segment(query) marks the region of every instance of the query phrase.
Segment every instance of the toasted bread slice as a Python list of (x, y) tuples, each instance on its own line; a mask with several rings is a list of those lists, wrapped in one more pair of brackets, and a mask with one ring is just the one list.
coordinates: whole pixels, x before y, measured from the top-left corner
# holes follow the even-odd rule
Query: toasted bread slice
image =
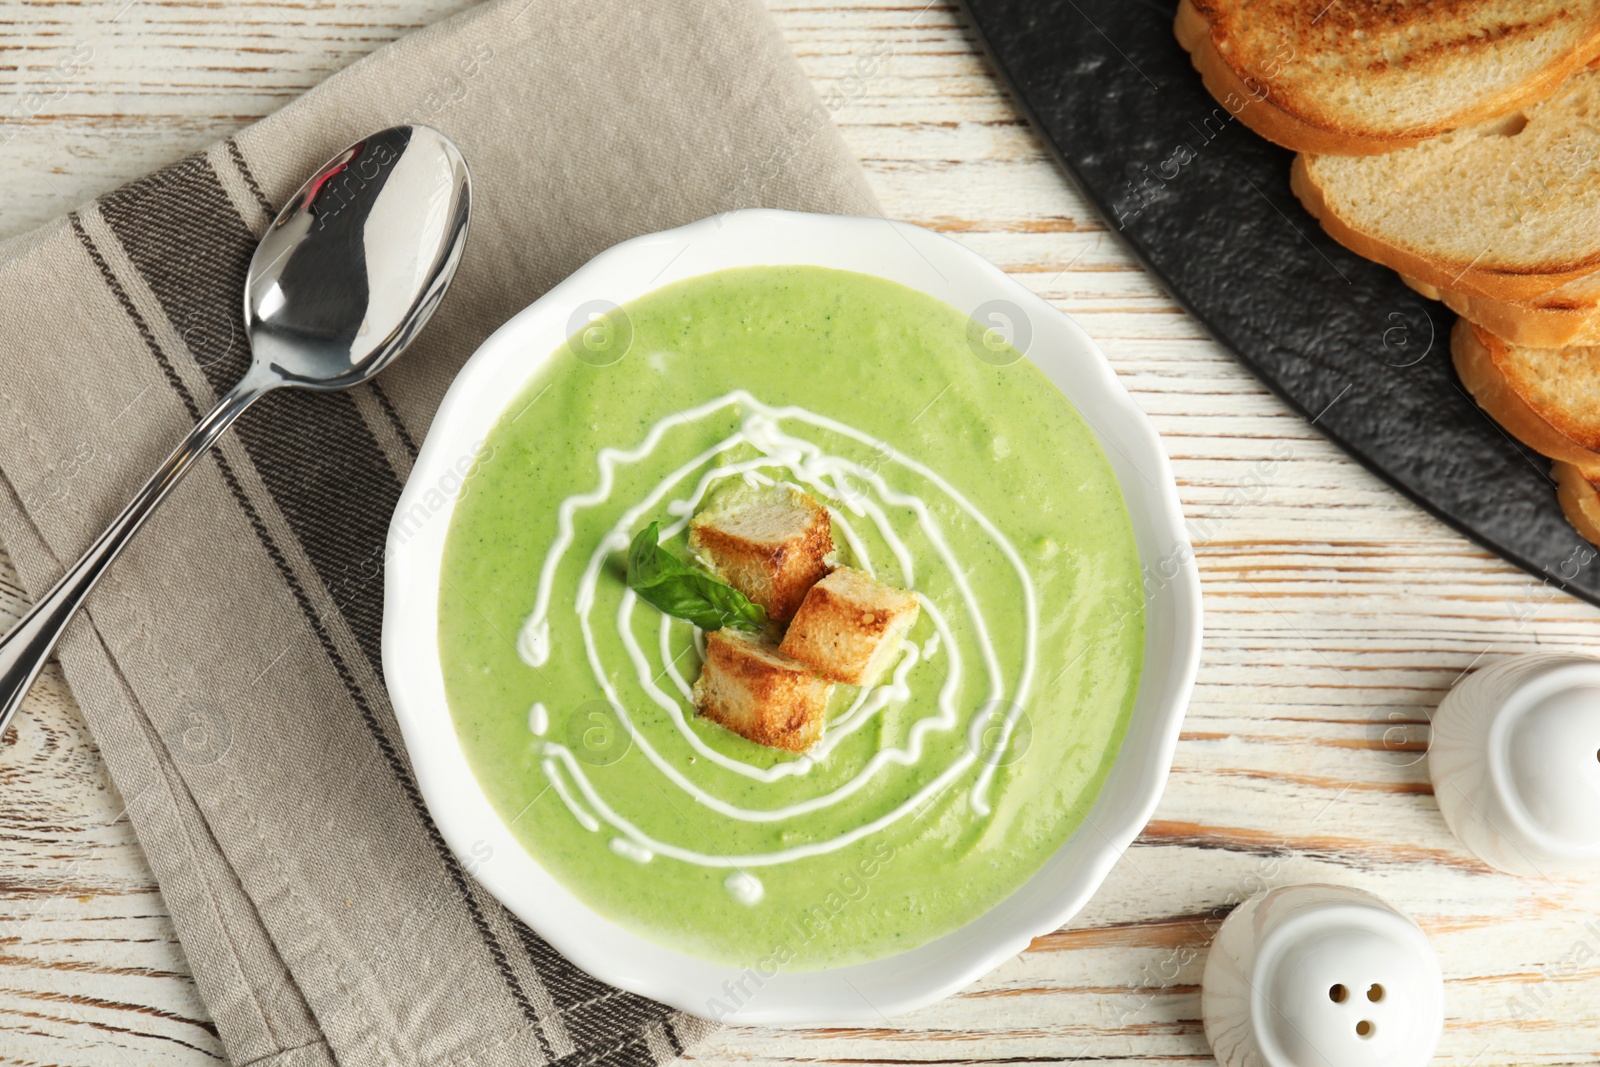
[(821, 739), (826, 709), (833, 685), (805, 665), (790, 658), (757, 637), (724, 628), (706, 634), (705, 658), (700, 676), (692, 689), (692, 699), (703, 716), (755, 743), (801, 753)]
[(1527, 301), (1496, 300), (1442, 289), (1403, 275), (1405, 283), (1429, 299), (1441, 301), (1458, 314), (1511, 344), (1539, 348), (1600, 345), (1600, 272), (1595, 272)]
[(689, 548), (719, 577), (765, 609), (771, 619), (781, 622), (792, 618), (809, 589), (830, 570), (835, 551), (827, 509), (805, 493), (787, 486), (755, 486), (735, 482), (724, 485), (690, 522)]
[(841, 566), (811, 588), (779, 646), (783, 653), (807, 664), (828, 678), (851, 685), (871, 685), (896, 656), (902, 638), (914, 623), (921, 608), (914, 595), (886, 585), (862, 571)]
[(1541, 349), (1512, 346), (1464, 320), (1459, 320), (1452, 332), (1451, 345), (1455, 366), (1463, 384), (1486, 413), (1522, 443), (1548, 457), (1588, 469), (1600, 468), (1600, 348)]
[(1600, 129), (1590, 117), (1600, 114), (1600, 71), (1587, 71), (1570, 79), (1559, 93), (1522, 114), (1449, 133), (1416, 146), (1380, 156), (1299, 155), (1291, 169), (1291, 187), (1331, 236), (1357, 253), (1437, 288), (1497, 300), (1529, 300), (1600, 269), (1600, 228), (1592, 224), (1600, 211)]
[(1556, 478), (1558, 499), (1568, 520), (1579, 533), (1593, 544), (1600, 545), (1600, 467), (1588, 473), (1577, 466), (1557, 461), (1552, 467), (1552, 474)]
[(1459, 127), (1489, 120), (1544, 99), (1600, 54), (1600, 10), (1593, 4), (1551, 0), (1392, 0), (1385, 2), (1331, 0), (1181, 0), (1174, 31), (1214, 97), (1261, 136), (1299, 152), (1370, 155), (1412, 145)]

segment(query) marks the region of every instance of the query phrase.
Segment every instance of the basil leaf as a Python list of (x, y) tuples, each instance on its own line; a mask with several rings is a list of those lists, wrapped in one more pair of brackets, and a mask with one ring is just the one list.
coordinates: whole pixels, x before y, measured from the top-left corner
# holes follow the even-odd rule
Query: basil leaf
[(767, 623), (766, 611), (736, 590), (706, 573), (690, 566), (659, 546), (659, 522), (652, 522), (633, 539), (627, 557), (627, 584), (639, 597), (669, 615), (684, 619), (705, 630), (715, 630), (724, 626), (753, 631), (763, 629)]

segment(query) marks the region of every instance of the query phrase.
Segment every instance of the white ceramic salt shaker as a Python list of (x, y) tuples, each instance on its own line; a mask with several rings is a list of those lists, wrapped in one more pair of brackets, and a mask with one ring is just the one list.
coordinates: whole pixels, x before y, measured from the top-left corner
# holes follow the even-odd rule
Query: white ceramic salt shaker
[(1206, 1036), (1221, 1067), (1420, 1067), (1431, 1060), (1443, 1029), (1443, 981), (1437, 958), (1423, 931), (1411, 920), (1371, 894), (1342, 886), (1311, 884), (1274, 889), (1239, 906), (1222, 925), (1210, 949), (1203, 976), (1202, 1011)]
[(1600, 868), (1600, 660), (1573, 655), (1521, 655), (1474, 673), (1453, 687), (1434, 716), (1428, 760), (1436, 797), (1448, 825), (1469, 849), (1490, 865), (1510, 873), (1533, 876)]

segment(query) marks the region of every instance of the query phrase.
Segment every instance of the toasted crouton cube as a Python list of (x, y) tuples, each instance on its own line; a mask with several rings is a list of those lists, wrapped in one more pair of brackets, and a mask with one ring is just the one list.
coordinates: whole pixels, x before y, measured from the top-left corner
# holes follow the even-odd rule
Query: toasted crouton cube
[(757, 637), (725, 628), (706, 634), (704, 667), (692, 690), (692, 698), (702, 715), (755, 743), (802, 753), (821, 737), (827, 703), (834, 686), (805, 665), (784, 655)]
[(811, 588), (794, 618), (779, 648), (785, 654), (809, 665), (831, 680), (853, 685), (871, 685), (894, 658), (904, 636), (917, 619), (921, 605), (912, 594), (886, 585), (860, 570), (841, 566)]
[(806, 493), (787, 486), (754, 486), (736, 482), (725, 485), (690, 523), (689, 547), (716, 575), (765, 609), (770, 619), (781, 622), (791, 619), (809, 589), (829, 571), (835, 550), (828, 510)]

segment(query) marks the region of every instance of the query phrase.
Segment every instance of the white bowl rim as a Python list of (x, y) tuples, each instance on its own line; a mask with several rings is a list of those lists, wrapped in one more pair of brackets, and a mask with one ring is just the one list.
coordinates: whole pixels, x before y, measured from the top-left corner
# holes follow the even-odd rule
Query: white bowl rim
[[(747, 208), (626, 241), (600, 254), (496, 330), (467, 362), (443, 398), (397, 506), (387, 541), (382, 657), (394, 711), (427, 807), (450, 849), (489, 892), (573, 963), (603, 981), (695, 1015), (744, 1024), (793, 1025), (870, 1023), (927, 1005), (960, 989), (1025, 949), (1033, 938), (1057, 929), (1082, 908), (1152, 815), (1166, 781), (1198, 665), (1201, 642), (1201, 603), (1198, 577), (1168, 458), (1154, 429), (1090, 337), (1063, 313), (956, 241), (913, 225), (881, 219)], [(620, 304), (675, 281), (741, 265), (822, 265), (890, 278), (973, 314), (987, 302), (1000, 301), (1032, 326), (1028, 354), (1085, 417), (1114, 469), (1135, 527), (1146, 591), (1146, 649), (1138, 696), (1120, 751), (1083, 825), (1011, 896), (961, 928), (908, 952), (846, 967), (794, 972), (761, 963), (739, 968), (694, 957), (643, 938), (591, 910), (533, 860), (499, 819), (471, 772), (450, 722), (437, 649), (437, 594), (441, 556), (463, 464), (537, 366), (572, 335), (573, 314), (594, 299)]]

